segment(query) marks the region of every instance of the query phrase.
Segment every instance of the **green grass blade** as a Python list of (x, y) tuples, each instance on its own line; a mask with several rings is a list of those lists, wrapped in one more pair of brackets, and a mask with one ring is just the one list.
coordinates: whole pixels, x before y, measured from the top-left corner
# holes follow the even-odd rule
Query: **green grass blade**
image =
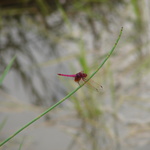
[(3, 81), (11, 67), (16, 57), (15, 55), (11, 60), (10, 62), (2, 74), (0, 78), (0, 85), (1, 85)]
[(49, 108), (44, 112), (34, 119), (21, 128), (16, 132), (13, 134), (8, 138), (2, 142), (0, 143), (0, 147), (6, 143), (15, 136), (30, 125), (36, 121), (49, 112), (64, 101), (70, 97), (77, 91), (85, 84), (86, 84), (86, 82), (90, 80), (102, 67), (111, 55), (115, 49), (121, 37), (123, 29), (123, 27), (122, 27), (119, 35), (117, 40), (116, 41), (116, 42), (113, 47), (108, 54), (104, 60), (92, 75), (89, 77), (87, 81), (82, 84), (74, 90), (61, 100), (59, 101), (55, 104)]
[(19, 146), (19, 149), (17, 150), (21, 150), (25, 139), (25, 138), (24, 136)]

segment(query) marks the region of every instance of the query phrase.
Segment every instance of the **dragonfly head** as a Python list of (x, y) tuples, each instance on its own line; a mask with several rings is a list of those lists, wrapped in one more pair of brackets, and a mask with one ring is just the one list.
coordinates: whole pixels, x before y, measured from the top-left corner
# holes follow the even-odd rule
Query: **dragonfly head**
[(83, 72), (79, 72), (78, 75), (79, 76), (82, 78), (86, 78), (87, 76), (87, 74)]

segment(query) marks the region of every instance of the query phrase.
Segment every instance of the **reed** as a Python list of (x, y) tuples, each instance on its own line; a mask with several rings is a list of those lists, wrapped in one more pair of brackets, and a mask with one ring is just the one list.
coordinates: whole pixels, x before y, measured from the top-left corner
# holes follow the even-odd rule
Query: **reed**
[(116, 41), (116, 42), (113, 47), (107, 55), (105, 59), (103, 61), (99, 66), (87, 80), (87, 81), (85, 82), (79, 86), (74, 90), (71, 92), (66, 96), (55, 104), (49, 108), (41, 114), (31, 121), (25, 125), (9, 137), (7, 139), (0, 143), (0, 146), (2, 146), (17, 135), (18, 134), (32, 124), (36, 121), (40, 119), (41, 117), (45, 115), (52, 110), (57, 106), (70, 97), (75, 93), (83, 86), (85, 85), (83, 84), (87, 84), (85, 83), (87, 82), (98, 72), (109, 58), (114, 51), (121, 37), (123, 30), (123, 26), (120, 31), (120, 33)]

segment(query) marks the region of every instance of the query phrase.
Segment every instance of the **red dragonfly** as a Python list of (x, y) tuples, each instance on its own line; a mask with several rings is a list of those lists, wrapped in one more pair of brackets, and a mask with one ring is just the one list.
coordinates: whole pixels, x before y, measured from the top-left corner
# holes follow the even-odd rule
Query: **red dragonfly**
[(87, 83), (86, 81), (87, 81), (86, 76), (87, 78), (87, 74), (83, 72), (78, 72), (78, 73), (70, 75), (66, 74), (58, 74), (59, 76), (72, 77), (73, 77), (75, 82), (77, 82), (80, 86), (80, 82), (81, 83), (83, 82), (81, 81), (86, 82), (85, 85), (89, 87), (90, 88), (94, 89), (99, 92), (99, 91), (103, 90), (103, 87), (92, 80), (90, 79)]

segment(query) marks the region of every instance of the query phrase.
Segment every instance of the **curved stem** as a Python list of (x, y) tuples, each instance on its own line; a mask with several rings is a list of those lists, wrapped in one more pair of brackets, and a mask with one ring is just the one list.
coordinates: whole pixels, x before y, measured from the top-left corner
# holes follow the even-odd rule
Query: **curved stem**
[(18, 130), (18, 131), (13, 134), (8, 138), (2, 142), (0, 143), (0, 147), (6, 143), (11, 139), (18, 134), (23, 130), (33, 123), (37, 120), (41, 118), (43, 116), (49, 112), (64, 101), (70, 97), (77, 91), (96, 74), (108, 59), (111, 55), (115, 49), (119, 41), (122, 34), (123, 28), (123, 26), (120, 31), (120, 33), (116, 41), (116, 42), (113, 47), (104, 60), (96, 70), (86, 81), (87, 82), (85, 82), (78, 87), (74, 90), (61, 100), (59, 101), (55, 104), (49, 108), (37, 117)]

